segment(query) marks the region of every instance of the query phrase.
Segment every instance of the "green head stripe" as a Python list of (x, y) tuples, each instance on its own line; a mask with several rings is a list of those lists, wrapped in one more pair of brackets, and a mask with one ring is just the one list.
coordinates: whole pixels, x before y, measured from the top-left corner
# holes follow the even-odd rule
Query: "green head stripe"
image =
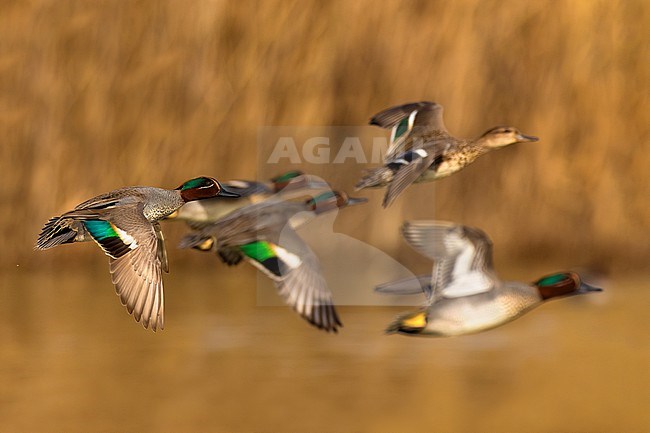
[(335, 193), (332, 191), (327, 191), (316, 196), (315, 195), (313, 199), (316, 203), (328, 200), (336, 197)]
[(265, 241), (258, 241), (240, 246), (240, 250), (247, 256), (259, 262), (263, 262), (268, 259), (276, 256), (271, 244)]
[(207, 178), (203, 177), (199, 177), (187, 181), (183, 183), (179, 189), (183, 191), (190, 189), (197, 188), (208, 185), (208, 183), (212, 183)]
[(550, 286), (562, 281), (566, 278), (566, 275), (562, 274), (555, 274), (542, 278), (535, 283), (539, 286)]
[(111, 223), (107, 221), (99, 220), (87, 220), (82, 222), (88, 231), (95, 239), (100, 240), (112, 237), (119, 237), (118, 233), (114, 229)]
[(271, 180), (276, 183), (280, 183), (287, 182), (302, 175), (303, 175), (303, 173), (299, 171), (289, 171)]
[(394, 139), (396, 139), (400, 137), (406, 132), (407, 132), (409, 125), (409, 117), (407, 116), (398, 123), (395, 128), (396, 128), (395, 132)]

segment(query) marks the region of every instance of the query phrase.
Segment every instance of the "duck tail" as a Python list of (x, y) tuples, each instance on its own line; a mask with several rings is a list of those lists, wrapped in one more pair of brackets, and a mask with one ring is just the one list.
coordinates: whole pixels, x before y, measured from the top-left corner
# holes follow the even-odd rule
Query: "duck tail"
[(204, 234), (200, 232), (193, 232), (184, 236), (179, 243), (178, 248), (182, 249), (186, 249), (193, 248), (202, 251), (211, 251), (213, 248), (215, 242), (213, 237), (209, 235)]
[(83, 241), (85, 237), (85, 229), (82, 223), (73, 219), (64, 217), (53, 217), (44, 226), (39, 235), (34, 249), (39, 250), (43, 250), (51, 248), (61, 244), (72, 243), (76, 241)]
[(238, 264), (242, 261), (243, 257), (242, 253), (239, 247), (222, 247), (217, 252), (222, 262), (229, 266), (233, 266)]
[(388, 325), (384, 330), (384, 333), (388, 335), (397, 333), (400, 331), (401, 325), (401, 321), (398, 319), (396, 319)]
[(385, 186), (391, 182), (393, 178), (394, 172), (389, 166), (383, 166), (372, 169), (366, 171), (361, 179), (357, 183), (355, 186), (356, 191), (366, 188), (372, 188), (381, 187)]

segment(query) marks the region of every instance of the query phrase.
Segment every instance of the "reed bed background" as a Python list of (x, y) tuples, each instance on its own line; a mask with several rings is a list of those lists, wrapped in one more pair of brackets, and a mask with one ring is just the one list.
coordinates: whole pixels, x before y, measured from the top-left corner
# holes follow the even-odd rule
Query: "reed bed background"
[[(60, 248), (45, 255), (31, 251), (37, 234), (45, 220), (96, 194), (127, 185), (152, 185), (172, 188), (189, 178), (206, 173), (222, 179), (257, 177), (258, 132), (261, 126), (364, 125), (372, 114), (394, 104), (429, 99), (445, 105), (446, 125), (455, 136), (472, 137), (497, 124), (510, 124), (541, 138), (540, 143), (520, 145), (486, 155), (461, 173), (437, 183), (413, 187), (387, 211), (380, 210), (382, 192), (361, 192), (371, 203), (341, 218), (336, 229), (377, 246), (399, 258), (412, 257), (399, 238), (398, 227), (404, 219), (433, 217), (477, 225), (494, 238), (498, 262), (554, 261), (568, 266), (587, 265), (603, 270), (641, 268), (650, 254), (650, 161), (648, 103), (650, 3), (646, 1), (494, 1), (483, 1), (291, 2), (179, 1), (3, 1), (0, 17), (0, 87), (1, 233), (5, 243), (0, 263), (4, 268), (105, 259), (84, 249)], [(331, 166), (313, 168), (339, 188), (350, 190), (362, 169), (341, 171)], [(174, 260), (191, 262), (196, 255), (184, 254)]]

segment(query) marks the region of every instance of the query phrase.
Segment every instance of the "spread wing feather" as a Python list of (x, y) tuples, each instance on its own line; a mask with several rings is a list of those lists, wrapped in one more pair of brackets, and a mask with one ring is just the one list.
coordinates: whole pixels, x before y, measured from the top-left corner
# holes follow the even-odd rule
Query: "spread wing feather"
[(128, 312), (134, 316), (135, 320), (142, 323), (145, 328), (150, 328), (155, 331), (164, 328), (164, 298), (162, 278), (162, 271), (168, 272), (168, 266), (163, 237), (158, 223), (151, 224), (144, 216), (141, 209), (142, 205), (125, 207), (113, 221), (114, 225), (131, 236), (135, 245), (128, 253), (116, 258), (110, 257), (110, 270), (112, 281), (123, 305), (127, 307)]
[(441, 297), (451, 298), (470, 295), (491, 290), (497, 283), (492, 264), (492, 244), (486, 234), (478, 229), (450, 223), (431, 221), (415, 221), (405, 223), (402, 228), (402, 234), (409, 245), (422, 254), (434, 260), (431, 284), (430, 303)]

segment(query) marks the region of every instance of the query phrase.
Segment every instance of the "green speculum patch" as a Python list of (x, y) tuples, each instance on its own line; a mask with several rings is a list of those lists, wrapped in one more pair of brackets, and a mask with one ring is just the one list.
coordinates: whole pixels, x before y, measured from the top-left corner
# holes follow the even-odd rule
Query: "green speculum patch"
[(275, 257), (275, 254), (271, 246), (268, 242), (264, 241), (258, 241), (240, 246), (241, 251), (247, 256), (259, 262), (263, 262), (270, 258)]
[(113, 228), (110, 222), (101, 220), (88, 220), (82, 222), (86, 228), (94, 238), (99, 240), (104, 239), (110, 237), (120, 237)]
[(406, 132), (407, 132), (409, 123), (409, 117), (406, 117), (400, 121), (396, 128), (394, 139), (396, 139), (400, 137)]

